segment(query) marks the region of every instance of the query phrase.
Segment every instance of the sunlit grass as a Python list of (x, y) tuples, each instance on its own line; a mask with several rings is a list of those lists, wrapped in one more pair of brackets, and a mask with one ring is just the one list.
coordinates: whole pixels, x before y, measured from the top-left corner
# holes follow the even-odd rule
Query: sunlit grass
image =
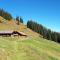
[(25, 37), (25, 39), (14, 37), (16, 38), (9, 37), (5, 38), (7, 37), (2, 38), (1, 36), (0, 41), (0, 60), (60, 60), (60, 45), (58, 43), (52, 42), (45, 40), (42, 38), (32, 38), (26, 39)]

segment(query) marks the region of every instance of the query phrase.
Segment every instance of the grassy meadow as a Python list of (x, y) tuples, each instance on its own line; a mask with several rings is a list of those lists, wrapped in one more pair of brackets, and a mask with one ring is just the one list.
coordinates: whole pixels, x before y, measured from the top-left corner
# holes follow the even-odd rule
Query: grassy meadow
[(36, 37), (37, 38), (33, 38), (27, 37), (29, 38), (22, 38), (24, 39), (16, 37), (15, 38), (9, 37), (2, 37), (4, 38), (0, 37), (0, 60), (60, 60), (60, 44), (56, 43), (52, 41), (51, 42), (46, 40), (45, 39)]
[(41, 36), (37, 33), (33, 31), (26, 27), (28, 26), (25, 25), (20, 23), (19, 27), (17, 24), (16, 26), (16, 22), (14, 20), (8, 21), (3, 21), (5, 20), (1, 17), (0, 16), (0, 20), (2, 20), (2, 23), (0, 23), (0, 29), (1, 31), (6, 30), (14, 30), (21, 31), (27, 34), (29, 36), (27, 38), (21, 37), (20, 38), (16, 37), (0, 37), (0, 60), (60, 60), (60, 44), (56, 43), (52, 41), (47, 40), (42, 38), (42, 36)]

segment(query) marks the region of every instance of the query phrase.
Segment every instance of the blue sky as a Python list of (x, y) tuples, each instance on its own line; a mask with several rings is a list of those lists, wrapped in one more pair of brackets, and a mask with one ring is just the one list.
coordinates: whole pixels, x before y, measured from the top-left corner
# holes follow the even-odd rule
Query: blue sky
[(17, 16), (22, 16), (22, 19), (23, 17), (25, 24), (28, 20), (32, 19), (34, 21), (38, 22), (38, 23), (43, 25), (48, 28), (49, 28), (54, 31), (60, 32), (60, 0), (0, 0), (0, 8), (2, 8), (7, 11), (11, 13), (14, 18)]

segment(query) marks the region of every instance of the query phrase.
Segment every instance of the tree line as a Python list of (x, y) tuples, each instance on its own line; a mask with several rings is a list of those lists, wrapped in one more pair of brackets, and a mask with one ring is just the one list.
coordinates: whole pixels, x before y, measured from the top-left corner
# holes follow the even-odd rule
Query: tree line
[[(13, 18), (12, 15), (3, 9), (0, 9), (0, 17), (1, 15), (4, 19), (8, 20), (11, 20)], [(21, 24), (20, 23), (20, 22), (23, 23), (23, 21), (22, 17), (17, 16), (15, 20), (17, 21), (17, 25)]]
[(1, 16), (7, 20), (11, 20), (12, 19), (12, 15), (11, 14), (7, 12), (2, 9), (0, 9), (0, 16)]
[(52, 31), (49, 29), (48, 29), (42, 25), (32, 21), (33, 20), (31, 20), (27, 22), (27, 27), (40, 34), (44, 37), (43, 38), (54, 41), (60, 43), (60, 33)]

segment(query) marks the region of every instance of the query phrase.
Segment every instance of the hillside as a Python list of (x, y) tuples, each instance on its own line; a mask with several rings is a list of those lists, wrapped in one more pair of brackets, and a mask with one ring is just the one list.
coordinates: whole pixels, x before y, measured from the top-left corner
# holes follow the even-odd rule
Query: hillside
[(21, 31), (25, 33), (29, 36), (28, 38), (24, 38), (20, 37), (22, 38), (14, 37), (15, 38), (9, 37), (0, 37), (0, 60), (60, 60), (60, 44), (59, 44), (55, 42), (44, 39), (41, 37), (40, 36), (38, 33), (34, 32), (21, 23), (19, 24), (21, 25), (17, 25), (16, 22), (17, 21), (11, 20), (12, 21), (7, 21), (1, 17), (0, 18), (1, 21), (0, 26), (0, 30), (16, 30)]
[(19, 24), (21, 25), (17, 25), (15, 20), (11, 20), (11, 21), (6, 20), (0, 16), (0, 21), (3, 23), (0, 23), (0, 30), (15, 30), (23, 32), (30, 36), (36, 36), (34, 35), (39, 36), (39, 34), (38, 34), (35, 32), (34, 32), (28, 28), (26, 28), (28, 27), (21, 23)]
[(33, 38), (24, 39), (20, 38), (19, 39), (17, 38), (13, 38), (9, 37), (5, 38), (7, 37), (2, 38), (1, 36), (0, 41), (0, 60), (60, 60), (60, 45), (54, 42), (45, 40), (46, 39), (36, 37), (35, 39), (35, 37)]

